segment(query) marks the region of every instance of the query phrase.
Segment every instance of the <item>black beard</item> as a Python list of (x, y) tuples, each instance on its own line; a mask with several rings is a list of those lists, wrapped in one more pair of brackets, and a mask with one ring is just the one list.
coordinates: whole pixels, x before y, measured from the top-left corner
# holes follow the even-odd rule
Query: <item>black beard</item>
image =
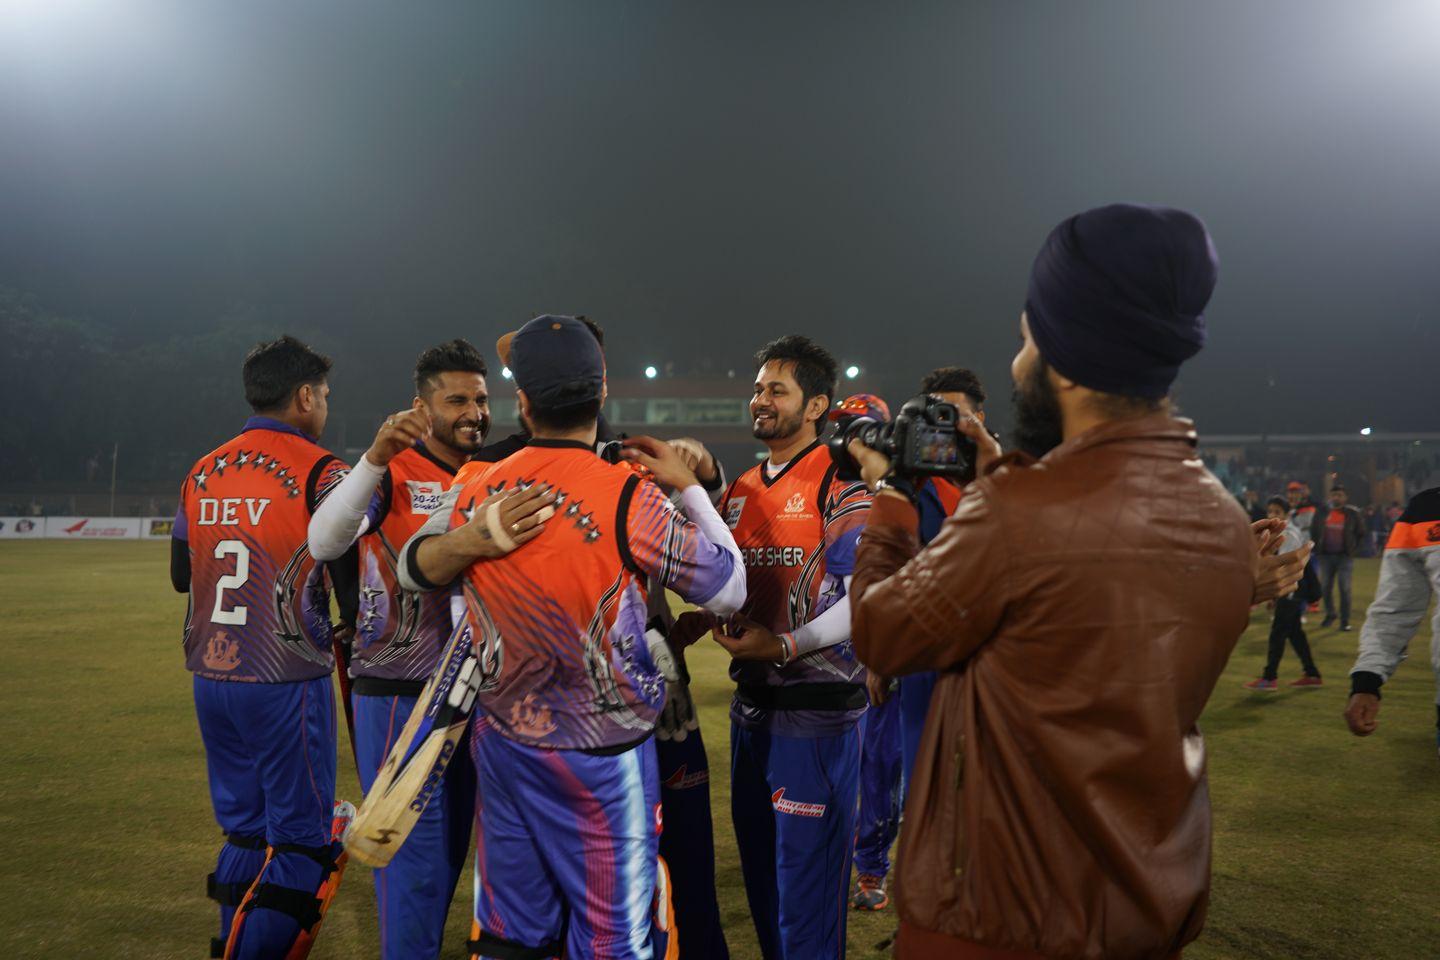
[(777, 411), (773, 425), (769, 429), (754, 427), (752, 431), (755, 438), (760, 440), (779, 439), (788, 439), (796, 434), (804, 424), (800, 415), (788, 420), (784, 419)]
[(1063, 422), (1057, 395), (1046, 374), (1049, 367), (1042, 361), (1038, 361), (1022, 382), (1018, 384), (1012, 396), (1015, 413), (1014, 439), (1018, 448), (1036, 458), (1042, 457), (1063, 442)]
[(490, 424), (488, 416), (478, 419), (478, 434), (474, 445), (461, 441), (457, 434), (459, 427), (469, 425), (471, 421), (457, 421), (444, 428), (436, 426), (434, 431), (437, 441), (460, 453), (473, 454), (481, 448), (487, 436)]

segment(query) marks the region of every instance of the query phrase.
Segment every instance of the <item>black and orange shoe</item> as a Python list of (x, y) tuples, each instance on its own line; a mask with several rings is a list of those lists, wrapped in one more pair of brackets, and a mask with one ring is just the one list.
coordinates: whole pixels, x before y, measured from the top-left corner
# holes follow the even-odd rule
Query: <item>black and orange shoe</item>
[(860, 874), (857, 883), (857, 890), (852, 899), (852, 907), (857, 910), (874, 912), (885, 909), (889, 903), (889, 899), (885, 889), (883, 877), (871, 874)]

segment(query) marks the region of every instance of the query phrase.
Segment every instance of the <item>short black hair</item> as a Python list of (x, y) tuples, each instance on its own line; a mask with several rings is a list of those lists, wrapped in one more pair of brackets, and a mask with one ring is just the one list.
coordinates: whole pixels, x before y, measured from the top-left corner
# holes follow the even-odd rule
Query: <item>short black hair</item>
[(554, 407), (545, 407), (532, 403), (529, 409), (529, 418), (532, 431), (561, 432), (580, 429), (596, 422), (601, 411), (601, 400), (597, 398), (584, 402)]
[(922, 379), (921, 393), (957, 392), (966, 394), (973, 402), (977, 410), (982, 409), (986, 398), (986, 394), (977, 375), (972, 370), (955, 366), (934, 369)]
[(1290, 504), (1284, 497), (1278, 496), (1271, 496), (1266, 502), (1266, 506), (1277, 506), (1287, 513), (1290, 511)]
[(332, 365), (331, 359), (318, 353), (292, 336), (285, 335), (273, 341), (259, 343), (246, 354), (242, 369), (245, 398), (253, 410), (258, 413), (280, 410), (287, 406), (297, 390), (304, 385), (325, 382)]
[(435, 388), (435, 381), (441, 372), (470, 372), (488, 376), (488, 370), (482, 354), (465, 339), (457, 338), (424, 350), (417, 360), (414, 373), (414, 378), (417, 394), (423, 396)]
[[(828, 351), (807, 337), (800, 335), (786, 335), (767, 344), (757, 352), (754, 359), (757, 370), (772, 361), (793, 363), (794, 367), (794, 378), (801, 389), (804, 402), (822, 393), (833, 402), (836, 397), (838, 370), (836, 360)], [(823, 428), (823, 419), (817, 426), (817, 430)]]
[(1333, 493), (1336, 492), (1347, 492), (1343, 483), (1337, 481), (1332, 484), (1329, 492)]

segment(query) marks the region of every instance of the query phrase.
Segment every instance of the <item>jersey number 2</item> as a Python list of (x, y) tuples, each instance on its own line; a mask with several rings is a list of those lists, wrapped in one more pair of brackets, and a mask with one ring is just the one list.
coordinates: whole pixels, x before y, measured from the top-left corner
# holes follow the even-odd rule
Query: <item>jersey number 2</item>
[(249, 552), (248, 548), (241, 540), (222, 540), (215, 546), (214, 557), (219, 559), (231, 554), (236, 557), (235, 574), (220, 577), (215, 586), (215, 602), (211, 618), (212, 622), (230, 625), (243, 625), (247, 622), (248, 608), (243, 605), (238, 605), (228, 610), (223, 609), (224, 601), (223, 592), (228, 589), (236, 589), (244, 585), (248, 578)]

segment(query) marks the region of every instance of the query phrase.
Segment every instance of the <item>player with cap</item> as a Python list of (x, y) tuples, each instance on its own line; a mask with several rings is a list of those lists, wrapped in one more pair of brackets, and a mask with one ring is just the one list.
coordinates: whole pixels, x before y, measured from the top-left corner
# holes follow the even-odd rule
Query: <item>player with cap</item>
[[(645, 480), (627, 465), (607, 463), (595, 453), (596, 420), (606, 394), (603, 355), (594, 335), (576, 318), (546, 315), (526, 323), (510, 342), (510, 363), (529, 440), (521, 450), (485, 469), (468, 468), (445, 533), (428, 523), (403, 550), (400, 575), (407, 588), (433, 589), (456, 581), (461, 587), (482, 670), (471, 746), (478, 776), (475, 926), (470, 948), (475, 956), (653, 957), (668, 924), (663, 864), (658, 857), (659, 785), (652, 734), (666, 695), (665, 679), (647, 638), (647, 582), (653, 577), (688, 600), (727, 617), (745, 600), (745, 576), (739, 552), (697, 479), (672, 446), (647, 438), (627, 441), (632, 456), (656, 481)], [(534, 493), (556, 512), (526, 549), (477, 565), (468, 528), (479, 523), (480, 507), (494, 496), (517, 489)], [(503, 544), (532, 528), (523, 521), (511, 527), (488, 523), (483, 533)], [(660, 486), (679, 490), (684, 513), (674, 508)]]
[(306, 530), (313, 511), (344, 474), (344, 464), (317, 443), (327, 421), (330, 360), (288, 335), (250, 350), (243, 364), (244, 393), (254, 412), (238, 435), (197, 460), (184, 482), (172, 540), (172, 584), (191, 595), (183, 642), (205, 754), (213, 810), (226, 837), (207, 891), (220, 907), (220, 934), (210, 943), (213, 958), (274, 958), (306, 956), (343, 871), (344, 859), (334, 834), (337, 729), (331, 673), (334, 669), (329, 586), (335, 585), (343, 623), (354, 624), (356, 599), (353, 555), (324, 569), (307, 549)]
[[(425, 350), (416, 361), (412, 405), (385, 418), (367, 452), (316, 512), (309, 525), (310, 553), (321, 560), (339, 556), (358, 540), (360, 551), (360, 602), (353, 663), (354, 735), (358, 773), (367, 794), (429, 676), (436, 670), (452, 628), (451, 596), (445, 591), (420, 593), (401, 590), (397, 574), (397, 553), (430, 516), (437, 512), (459, 469), (481, 449), (490, 424), (486, 363), (472, 344), (458, 338)], [(388, 865), (374, 872), (382, 959), (438, 956), (451, 899), (468, 851), (474, 803), (474, 775), (465, 740), (411, 832)], [(507, 504), (504, 522), (515, 523), (540, 510), (539, 502)], [(491, 557), (504, 552), (491, 541)]]

